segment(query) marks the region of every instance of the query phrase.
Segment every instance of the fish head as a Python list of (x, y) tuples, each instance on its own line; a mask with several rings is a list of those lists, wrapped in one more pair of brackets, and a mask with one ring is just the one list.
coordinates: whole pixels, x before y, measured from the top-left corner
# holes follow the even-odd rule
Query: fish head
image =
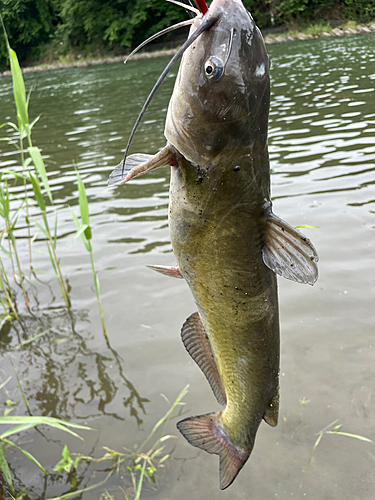
[[(184, 53), (168, 109), (165, 130), (166, 139), (191, 163), (204, 168), (210, 168), (224, 158), (228, 159), (251, 151), (260, 138), (265, 145), (267, 138), (268, 117), (270, 92), (269, 75), (269, 60), (262, 36), (253, 19), (240, 0), (213, 0), (206, 15), (215, 18), (213, 25), (202, 33)], [(190, 35), (198, 28), (202, 20), (198, 16), (191, 28)]]

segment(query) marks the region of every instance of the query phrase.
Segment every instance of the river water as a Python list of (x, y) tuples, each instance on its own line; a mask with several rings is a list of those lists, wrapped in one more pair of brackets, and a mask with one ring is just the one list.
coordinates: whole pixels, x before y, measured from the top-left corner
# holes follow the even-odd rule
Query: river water
[[(139, 445), (168, 407), (161, 394), (172, 400), (190, 383), (184, 411), (187, 416), (219, 410), (203, 374), (186, 353), (179, 336), (182, 323), (196, 309), (185, 282), (166, 278), (145, 268), (146, 264), (175, 265), (167, 225), (169, 169), (164, 167), (121, 187), (109, 190), (106, 185), (109, 173), (120, 160), (133, 124), (147, 94), (168, 60), (160, 59), (27, 75), (26, 86), (31, 89), (30, 116), (42, 115), (33, 132), (33, 141), (43, 152), (58, 213), (58, 250), (64, 275), (68, 280), (72, 301), (72, 313), (68, 314), (51, 271), (42, 233), (34, 241), (34, 266), (49, 286), (35, 281), (32, 315), (27, 313), (18, 293), (23, 329), (16, 323), (1, 330), (1, 381), (12, 378), (1, 391), (3, 409), (8, 398), (18, 402), (10, 415), (27, 414), (9, 359), (13, 347), (29, 336), (49, 329), (44, 336), (12, 353), (12, 359), (33, 415), (55, 416), (93, 427), (96, 431), (81, 431), (83, 441), (46, 428), (21, 434), (15, 442), (35, 455), (50, 473), (46, 476), (20, 452), (10, 448), (6, 453), (18, 490), (27, 486), (29, 499), (49, 498), (69, 491), (76, 477), (79, 489), (99, 482), (107, 474), (82, 463), (76, 475), (50, 474), (66, 442), (70, 451), (101, 457), (103, 445), (119, 451)], [(160, 472), (157, 489), (144, 488), (144, 499), (308, 499), (373, 500), (375, 484), (375, 444), (340, 435), (324, 434), (308, 466), (308, 461), (319, 431), (338, 419), (342, 431), (375, 439), (375, 260), (375, 34), (347, 38), (323, 39), (268, 46), (271, 59), (272, 97), (269, 128), (269, 145), (272, 173), (272, 190), (275, 213), (293, 225), (308, 224), (319, 228), (302, 230), (313, 240), (320, 257), (320, 278), (313, 288), (279, 279), (281, 342), (281, 395), (279, 427), (260, 426), (253, 454), (231, 488), (219, 492), (218, 458), (190, 446), (177, 432), (174, 418), (166, 431), (175, 434), (174, 451)], [(95, 263), (98, 271), (110, 349), (103, 338), (88, 254), (80, 240), (73, 241), (75, 230), (69, 207), (78, 213), (75, 165), (86, 185), (90, 208)], [(175, 76), (174, 69), (155, 96), (134, 139), (131, 151), (153, 153), (164, 146), (164, 119)], [(127, 474), (119, 473), (104, 486), (82, 495), (81, 499), (99, 499), (105, 488), (117, 499), (129, 485)], [(15, 119), (10, 78), (0, 79), (0, 123)], [(16, 168), (18, 157), (12, 148), (0, 142), (0, 167)], [(21, 216), (16, 233), (23, 266), (27, 266), (25, 231)]]

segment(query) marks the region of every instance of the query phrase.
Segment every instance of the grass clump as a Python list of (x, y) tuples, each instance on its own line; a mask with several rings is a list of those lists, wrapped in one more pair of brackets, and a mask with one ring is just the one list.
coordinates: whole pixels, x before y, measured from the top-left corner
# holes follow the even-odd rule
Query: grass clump
[(314, 455), (316, 450), (324, 435), (336, 435), (348, 437), (355, 439), (366, 442), (370, 443), (374, 442), (370, 439), (360, 435), (341, 431), (340, 429), (344, 426), (342, 424), (338, 424), (338, 420), (335, 420), (317, 433), (316, 435), (318, 436), (314, 444), (308, 460), (307, 468), (305, 472), (302, 480), (300, 486), (301, 489), (304, 481), (312, 461)]

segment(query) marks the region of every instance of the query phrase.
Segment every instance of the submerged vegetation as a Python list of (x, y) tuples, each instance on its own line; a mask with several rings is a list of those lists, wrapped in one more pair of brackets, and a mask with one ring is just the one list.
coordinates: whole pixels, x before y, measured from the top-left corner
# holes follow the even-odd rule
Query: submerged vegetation
[[(162, 29), (186, 18), (184, 10), (163, 0), (138, 0), (134, 2), (129, 0), (82, 0), (78, 1), (66, 0), (1, 0), (0, 5), (0, 12), (7, 28), (11, 45), (17, 52), (22, 63), (35, 61), (47, 63), (54, 61), (68, 61), (76, 57), (97, 56), (110, 53), (122, 53)], [(244, 0), (244, 4), (253, 15), (258, 26), (263, 29), (285, 26), (290, 27), (332, 21), (357, 20), (363, 22), (368, 22), (375, 18), (375, 8), (373, 0), (300, 0)], [(0, 71), (5, 70), (7, 63), (7, 52), (5, 43), (0, 39)], [(167, 35), (172, 38), (177, 35)]]

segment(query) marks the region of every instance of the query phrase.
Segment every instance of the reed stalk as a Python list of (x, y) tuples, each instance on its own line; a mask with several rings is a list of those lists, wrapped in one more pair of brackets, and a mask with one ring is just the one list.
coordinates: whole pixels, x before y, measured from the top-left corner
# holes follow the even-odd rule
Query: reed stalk
[(107, 344), (109, 347), (109, 340), (107, 334), (103, 310), (101, 302), (99, 281), (98, 274), (95, 268), (92, 246), (91, 242), (92, 238), (92, 232), (89, 223), (89, 209), (85, 186), (79, 173), (77, 171), (77, 179), (79, 195), (79, 203), (81, 218), (81, 222), (71, 209), (72, 216), (77, 228), (77, 232), (74, 238), (75, 239), (80, 236), (86, 248), (90, 255), (90, 259), (93, 275), (95, 288), (97, 299), (101, 320), (103, 332)]
[[(4, 31), (8, 52), (12, 76), (14, 100), (16, 106), (18, 125), (7, 123), (19, 133), (19, 148), (24, 174), (23, 176), (15, 175), (23, 178), (25, 187), (26, 221), (28, 228), (29, 254), (29, 259), (30, 271), (33, 271), (31, 248), (31, 243), (30, 222), (26, 182), (30, 180), (37, 203), (41, 212), (44, 228), (37, 224), (47, 238), (47, 246), (52, 266), (59, 283), (66, 306), (69, 310), (71, 304), (68, 289), (63, 277), (61, 270), (60, 263), (56, 250), (56, 227), (55, 230), (55, 237), (52, 237), (48, 222), (46, 207), (39, 180), (40, 179), (46, 192), (50, 202), (53, 206), (53, 200), (43, 159), (39, 148), (33, 146), (31, 135), (32, 128), (39, 119), (39, 116), (31, 123), (29, 122), (28, 107), (29, 98), (26, 97), (24, 82), (16, 53), (10, 47), (4, 27)], [(15, 246), (15, 241), (11, 231), (10, 233), (13, 248), (20, 277), (21, 285), (24, 276), (19, 265), (19, 261)], [(24, 138), (27, 138), (28, 147), (27, 150), (29, 157), (25, 161), (24, 154), (25, 150), (23, 144)], [(28, 168), (31, 163), (34, 168), (34, 176)], [(25, 301), (28, 308), (29, 307), (27, 299), (26, 292), (24, 292)]]

